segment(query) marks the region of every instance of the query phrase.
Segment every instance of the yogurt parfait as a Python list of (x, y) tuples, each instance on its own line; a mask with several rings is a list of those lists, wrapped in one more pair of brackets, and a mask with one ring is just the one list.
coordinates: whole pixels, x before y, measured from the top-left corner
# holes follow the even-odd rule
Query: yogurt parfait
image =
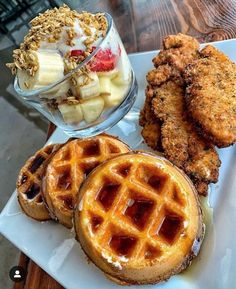
[[(124, 101), (131, 92), (135, 80), (130, 63), (123, 45), (110, 15), (105, 13), (76, 12), (65, 5), (59, 8), (48, 10), (31, 21), (31, 28), (18, 49), (13, 51), (13, 62), (6, 64), (16, 76), (15, 83), (15, 88), (18, 94), (40, 111), (58, 126), (73, 135), (73, 131), (84, 130), (93, 126), (98, 126), (94, 133), (100, 132), (121, 119), (122, 115), (115, 112)], [(112, 120), (106, 125), (99, 125), (110, 117)], [(130, 108), (135, 98), (130, 96)], [(123, 114), (127, 113), (129, 104), (127, 103)], [(115, 113), (116, 117), (112, 116)]]

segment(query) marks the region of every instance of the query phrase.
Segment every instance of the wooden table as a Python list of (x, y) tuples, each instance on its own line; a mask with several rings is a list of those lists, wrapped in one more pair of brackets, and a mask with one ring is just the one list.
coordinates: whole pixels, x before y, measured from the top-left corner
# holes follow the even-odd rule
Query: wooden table
[[(78, 8), (79, 10), (98, 11), (106, 11), (112, 15), (128, 53), (135, 52), (153, 50), (161, 48), (163, 37), (169, 34), (175, 34), (180, 32), (194, 36), (201, 42), (208, 42), (232, 38), (236, 37), (236, 0), (153, 0), (146, 1), (136, 0), (132, 1), (126, 0), (98, 0), (94, 1), (84, 1)], [(28, 272), (26, 280), (20, 283), (14, 284), (14, 289), (60, 289), (64, 288), (60, 285), (39, 267), (35, 263), (22, 253), (20, 257), (19, 265), (25, 268)], [(49, 128), (48, 137), (52, 133), (55, 127), (51, 124)]]

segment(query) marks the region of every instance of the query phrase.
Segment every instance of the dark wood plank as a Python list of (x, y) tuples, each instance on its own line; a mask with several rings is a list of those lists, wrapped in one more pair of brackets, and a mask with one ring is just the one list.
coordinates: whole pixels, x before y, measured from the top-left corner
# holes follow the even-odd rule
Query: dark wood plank
[[(185, 33), (196, 37), (201, 42), (207, 42), (227, 39), (236, 37), (236, 23), (235, 19), (236, 13), (236, 2), (233, 0), (222, 1), (204, 0), (166, 0), (160, 0), (158, 1), (132, 1), (133, 5), (133, 19), (137, 37), (137, 51), (144, 51), (157, 49), (161, 48), (162, 38), (170, 34), (175, 34), (179, 32)], [(125, 31), (120, 31), (121, 35)]]
[(31, 260), (29, 263), (28, 268), (28, 275), (26, 280), (24, 289), (63, 289), (63, 287), (59, 284), (44, 271)]
[[(163, 37), (180, 32), (194, 36), (201, 42), (207, 42), (228, 39), (236, 37), (236, 0), (154, 0), (150, 1), (132, 0), (98, 0), (90, 1), (86, 1), (78, 1), (77, 10), (87, 10), (92, 12), (99, 11), (105, 11), (111, 14), (126, 48), (129, 53), (134, 52), (154, 50), (161, 48)], [(15, 285), (14, 289), (60, 289), (64, 288), (54, 280), (34, 263), (22, 254), (20, 264), (23, 264), (28, 270), (28, 275), (24, 286)], [(50, 125), (48, 132), (49, 137), (54, 130), (55, 125)]]

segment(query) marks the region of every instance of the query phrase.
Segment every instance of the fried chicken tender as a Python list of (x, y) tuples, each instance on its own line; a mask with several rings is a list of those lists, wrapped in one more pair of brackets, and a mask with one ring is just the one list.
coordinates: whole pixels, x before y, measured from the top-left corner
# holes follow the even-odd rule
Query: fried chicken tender
[(150, 85), (146, 87), (146, 98), (144, 106), (140, 113), (139, 123), (143, 128), (141, 132), (143, 138), (149, 147), (150, 147), (155, 150), (162, 151), (161, 140), (160, 135), (161, 137), (161, 125), (159, 121), (156, 118), (153, 112), (151, 105), (151, 103), (153, 96), (154, 91)]
[(199, 181), (193, 180), (194, 185), (199, 195), (201, 195), (206, 196), (208, 193), (208, 183)]
[(145, 93), (146, 97), (145, 101), (144, 106), (140, 113), (139, 123), (142, 127), (143, 126), (148, 122), (153, 121), (156, 119), (151, 106), (151, 102), (153, 98), (154, 90), (151, 85), (148, 85), (146, 88)]
[[(153, 89), (152, 87), (160, 85), (165, 82), (172, 78), (173, 79), (182, 84), (183, 84), (183, 80), (180, 73), (183, 69), (183, 62), (188, 59), (196, 55), (199, 47), (199, 43), (194, 39), (182, 34), (177, 35), (173, 35), (166, 37), (163, 44), (165, 48), (170, 50), (164, 50), (160, 52), (158, 56), (153, 59), (156, 69), (151, 70), (147, 75), (146, 78), (149, 85), (146, 90), (146, 98), (144, 106), (140, 114), (140, 118), (139, 122), (142, 127), (143, 125), (142, 135), (148, 146), (149, 146), (153, 149), (162, 150), (160, 135), (161, 135), (161, 127), (160, 123), (157, 118), (153, 115), (151, 101), (153, 97)], [(188, 56), (183, 54), (182, 49), (184, 48), (190, 51)], [(177, 50), (173, 48), (179, 48)], [(159, 66), (157, 65), (162, 64)]]
[[(146, 77), (147, 80), (150, 85), (155, 86), (161, 85), (163, 83), (169, 80), (173, 75), (173, 70), (170, 65), (166, 64), (152, 70), (149, 72), (148, 73)], [(178, 74), (178, 71), (177, 72)]]
[(147, 145), (153, 149), (158, 151), (162, 151), (161, 140), (161, 124), (160, 126), (159, 122), (156, 121), (154, 122), (147, 122), (144, 126), (141, 132), (142, 135)]
[[(187, 173), (194, 183), (199, 194), (207, 195), (208, 183), (217, 182), (220, 163), (218, 155), (212, 144), (199, 135), (186, 111), (185, 98), (184, 80), (182, 75), (187, 64), (195, 59), (199, 58), (199, 43), (194, 38), (181, 34), (169, 36), (165, 38), (163, 44), (164, 48), (153, 60), (155, 68), (147, 74), (148, 86), (146, 92), (146, 99), (144, 108), (141, 114), (141, 120), (145, 114), (146, 123), (151, 120), (161, 123), (161, 142), (165, 157)], [(146, 134), (145, 140), (149, 138)], [(152, 129), (150, 126), (149, 133)]]
[(175, 82), (171, 80), (156, 89), (155, 97), (153, 99), (152, 103), (155, 115), (163, 122), (161, 130), (162, 144), (165, 156), (176, 165), (184, 170), (192, 179), (208, 183), (217, 181), (218, 177), (218, 169), (220, 162), (217, 154), (212, 144), (208, 142), (198, 134), (194, 126), (189, 119), (185, 111), (184, 92), (185, 94), (184, 88)]
[(197, 126), (204, 136), (210, 140), (219, 147), (226, 147), (232, 145), (236, 140), (236, 65), (228, 59), (229, 58), (212, 46), (208, 45), (201, 52), (201, 58), (196, 60), (186, 68), (184, 75), (185, 80), (187, 84), (186, 97), (187, 108)]
[(164, 49), (160, 51), (160, 52), (153, 60), (154, 66), (157, 67), (164, 64), (169, 64), (172, 68), (172, 69), (176, 70), (180, 73), (183, 71), (187, 64), (189, 64), (191, 61), (199, 56), (199, 51), (198, 53), (199, 46), (199, 42), (195, 39), (189, 36), (180, 33), (176, 35), (170, 35), (165, 38), (163, 42), (163, 45)]

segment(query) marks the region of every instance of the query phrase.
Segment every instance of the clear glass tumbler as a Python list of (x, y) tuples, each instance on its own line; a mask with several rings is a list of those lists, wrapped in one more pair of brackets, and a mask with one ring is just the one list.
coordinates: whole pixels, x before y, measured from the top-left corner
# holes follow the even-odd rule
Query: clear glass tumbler
[[(112, 18), (109, 14), (105, 13), (108, 23), (108, 29), (106, 35), (102, 41), (85, 60), (58, 81), (52, 84), (39, 89), (29, 90), (22, 89), (17, 75), (14, 82), (15, 91), (28, 103), (40, 112), (50, 121), (60, 128), (68, 135), (74, 137), (86, 137), (95, 135), (105, 131), (113, 126), (123, 118), (129, 111), (134, 103), (137, 93), (138, 88), (136, 79), (127, 55)], [(80, 80), (87, 76), (82, 75), (85, 67), (87, 71), (91, 71), (98, 81), (100, 94), (93, 98), (75, 99), (72, 93), (82, 90), (85, 96), (89, 87), (85, 89), (81, 85)], [(104, 59), (105, 54), (105, 59), (108, 63), (112, 59), (114, 66), (111, 71), (102, 71), (100, 63), (100, 59)], [(54, 100), (62, 95), (66, 95), (66, 105), (62, 97), (61, 104), (55, 104)]]

